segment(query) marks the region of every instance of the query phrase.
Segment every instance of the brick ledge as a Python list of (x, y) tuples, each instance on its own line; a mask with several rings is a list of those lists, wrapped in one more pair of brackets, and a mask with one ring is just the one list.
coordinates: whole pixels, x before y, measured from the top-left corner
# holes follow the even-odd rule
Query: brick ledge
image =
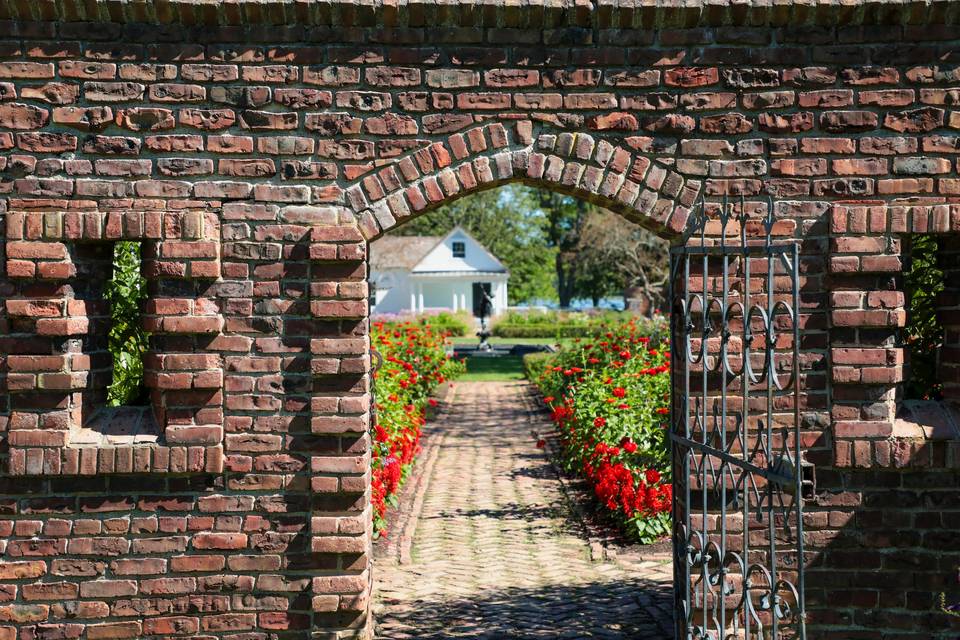
[(956, 405), (947, 402), (931, 400), (920, 401), (916, 400), (909, 400), (901, 403), (893, 427), (892, 438), (901, 440), (960, 441), (960, 410)]
[(221, 473), (224, 467), (224, 456), (223, 445), (205, 446), (172, 446), (150, 443), (107, 447), (84, 446), (48, 447), (10, 447), (8, 473), (12, 476), (89, 476), (105, 474), (200, 473)]

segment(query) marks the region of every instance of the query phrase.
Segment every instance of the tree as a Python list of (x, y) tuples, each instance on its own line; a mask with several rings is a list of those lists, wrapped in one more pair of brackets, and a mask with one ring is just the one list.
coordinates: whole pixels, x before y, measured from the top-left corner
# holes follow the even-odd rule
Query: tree
[(444, 235), (459, 224), (497, 256), (511, 272), (509, 295), (511, 304), (536, 300), (558, 300), (561, 308), (568, 308), (576, 297), (590, 298), (597, 306), (601, 298), (622, 293), (625, 287), (640, 286), (656, 305), (662, 301), (661, 291), (668, 271), (668, 258), (665, 244), (651, 233), (613, 213), (576, 197), (521, 185), (512, 185), (474, 194), (445, 205), (433, 212), (407, 222), (393, 232), (402, 235)]
[(547, 221), (547, 240), (555, 251), (554, 262), (557, 295), (561, 308), (568, 308), (576, 295), (579, 265), (578, 249), (580, 245), (580, 238), (587, 216), (598, 208), (579, 198), (544, 190), (538, 190), (537, 194), (540, 208)]
[(665, 301), (665, 287), (669, 274), (669, 256), (667, 244), (654, 234), (614, 213), (600, 208), (590, 212), (582, 226), (576, 250), (578, 270), (576, 287), (578, 295), (591, 298), (596, 306), (601, 297), (619, 293), (628, 287), (639, 287), (651, 302), (651, 309), (662, 307)]
[(602, 298), (622, 294), (628, 283), (625, 274), (621, 268), (621, 256), (619, 251), (611, 251), (606, 244), (616, 242), (621, 220), (618, 216), (599, 210), (588, 214), (581, 233), (576, 250), (578, 271), (576, 275), (575, 288), (578, 297), (591, 299), (594, 307), (598, 307)]
[(405, 223), (392, 233), (399, 235), (444, 235), (456, 226), (460, 225), (502, 261), (510, 272), (509, 299), (510, 304), (539, 300), (556, 300), (552, 266), (555, 251), (546, 236), (547, 220), (542, 209), (537, 207), (537, 190), (521, 185), (510, 185), (498, 189), (479, 192), (447, 204), (432, 212)]

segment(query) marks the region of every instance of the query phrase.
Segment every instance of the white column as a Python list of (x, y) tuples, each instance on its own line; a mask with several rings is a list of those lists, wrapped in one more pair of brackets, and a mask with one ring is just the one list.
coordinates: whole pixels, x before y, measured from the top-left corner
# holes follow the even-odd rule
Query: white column
[(411, 288), (410, 299), (410, 310), (412, 313), (416, 313), (416, 298), (415, 294)]
[(458, 311), (458, 299), (456, 291), (454, 291), (453, 294), (453, 303), (452, 308), (455, 313)]
[(466, 297), (465, 293), (461, 293), (460, 296), (460, 309), (466, 311), (467, 309), (466, 301)]
[(419, 313), (423, 314), (424, 310), (424, 305), (423, 284), (419, 283), (417, 287), (418, 291), (418, 299)]

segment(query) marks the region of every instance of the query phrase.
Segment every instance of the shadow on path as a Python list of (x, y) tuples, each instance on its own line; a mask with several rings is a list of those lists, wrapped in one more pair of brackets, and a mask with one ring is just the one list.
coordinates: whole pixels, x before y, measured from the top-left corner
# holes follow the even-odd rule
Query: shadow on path
[(422, 506), (417, 515), (415, 534), (407, 538), (410, 562), (401, 564), (393, 557), (381, 557), (374, 563), (376, 636), (381, 640), (420, 639), (503, 639), (593, 638), (663, 640), (672, 637), (672, 571), (669, 552), (648, 548), (595, 562), (596, 554), (545, 452), (537, 447), (533, 432), (549, 429), (548, 418), (533, 406), (529, 384), (521, 382), (459, 382), (453, 403), (432, 428), (443, 436), (434, 461), (419, 488)]
[(410, 601), (402, 603), (401, 608), (391, 613), (390, 634), (377, 637), (394, 639), (415, 638), (427, 640), (449, 638), (504, 639), (605, 638), (648, 640), (668, 640), (671, 631), (650, 611), (658, 609), (669, 610), (672, 605), (671, 585), (640, 580), (571, 585), (557, 585), (534, 589), (510, 588), (461, 599)]

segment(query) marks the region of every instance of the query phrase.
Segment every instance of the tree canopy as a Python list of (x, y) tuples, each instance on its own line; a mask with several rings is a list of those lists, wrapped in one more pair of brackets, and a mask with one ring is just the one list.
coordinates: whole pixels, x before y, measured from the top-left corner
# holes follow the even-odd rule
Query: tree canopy
[(651, 233), (615, 214), (575, 197), (522, 185), (509, 185), (499, 189), (480, 192), (449, 203), (435, 211), (408, 222), (393, 232), (399, 235), (444, 235), (459, 224), (500, 259), (510, 271), (509, 302), (513, 304), (536, 301), (556, 301), (565, 309), (576, 298), (590, 299), (596, 305), (601, 298), (622, 294), (625, 287), (640, 285), (652, 298), (668, 268), (667, 245)]

